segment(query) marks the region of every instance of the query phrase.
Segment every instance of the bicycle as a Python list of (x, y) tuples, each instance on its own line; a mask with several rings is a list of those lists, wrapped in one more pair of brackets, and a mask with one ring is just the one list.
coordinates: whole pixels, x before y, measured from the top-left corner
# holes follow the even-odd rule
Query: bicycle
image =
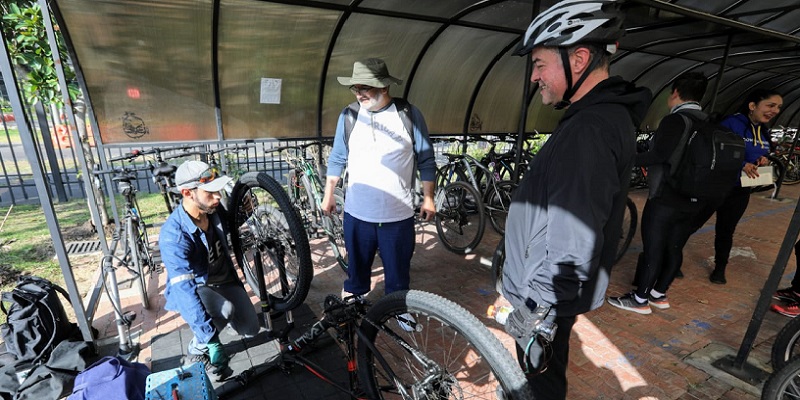
[[(494, 230), (502, 235), (505, 227), (505, 222), (511, 202), (511, 196), (516, 184), (508, 180), (501, 180), (499, 176), (472, 156), (465, 154), (443, 153), (449, 161), (437, 171), (437, 182), (440, 187), (448, 188), (461, 181), (467, 183), (475, 190), (468, 199), (475, 197), (475, 201), (464, 203), (465, 208), (472, 207), (476, 212), (486, 214)], [(440, 238), (445, 246), (450, 250), (460, 254), (466, 254), (472, 251), (482, 238), (483, 230), (479, 230), (468, 247), (458, 245), (450, 241), (447, 235), (440, 234)], [(487, 183), (482, 187), (473, 169), (482, 171), (482, 176), (487, 177)], [(441, 226), (437, 218), (437, 232)], [(476, 192), (479, 196), (474, 196)]]
[[(118, 224), (110, 247), (109, 254), (104, 255), (100, 265), (106, 266), (111, 265), (113, 260), (117, 260), (117, 266), (123, 266), (135, 276), (135, 283), (139, 290), (141, 303), (144, 309), (149, 309), (150, 307), (147, 291), (147, 282), (146, 275), (155, 271), (146, 225), (139, 209), (136, 197), (136, 188), (132, 185), (132, 181), (137, 180), (137, 171), (146, 171), (147, 167), (132, 168), (122, 167), (109, 170), (96, 170), (92, 172), (96, 176), (104, 174), (114, 174), (112, 181), (117, 183), (117, 190), (124, 200), (124, 214)], [(121, 157), (110, 159), (109, 161), (121, 161), (130, 160), (130, 154)], [(121, 242), (122, 248), (122, 256), (115, 256), (117, 247)]]
[(775, 367), (773, 374), (771, 374), (764, 384), (761, 399), (764, 400), (788, 400), (800, 398), (800, 358), (795, 358), (781, 367)]
[[(332, 294), (325, 298), (323, 316), (298, 338), (289, 341), (287, 331), (279, 337), (281, 352), (273, 362), (250, 368), (234, 379), (241, 386), (218, 394), (222, 400), (256, 377), (277, 370), (290, 374), (292, 366), (300, 366), (354, 399), (382, 399), (397, 398), (410, 399), (487, 398), (495, 399), (498, 392), (502, 391), (501, 398), (532, 399), (526, 379), (514, 358), (500, 342), (477, 318), (455, 303), (432, 293), (411, 290), (391, 293), (372, 304), (360, 296), (351, 296), (343, 300)], [(348, 370), (348, 383), (338, 382), (328, 373), (304, 355), (309, 346), (325, 334), (330, 329), (344, 353)]]
[[(632, 240), (635, 235), (638, 219), (638, 214), (636, 206), (630, 197), (627, 197), (620, 239), (616, 253), (614, 264), (618, 263), (627, 251)], [(494, 282), (496, 292), (502, 293), (502, 273), (505, 260), (505, 247), (504, 236), (501, 236), (500, 240), (493, 253), (491, 265), (491, 275)]]
[(315, 141), (299, 145), (278, 147), (271, 150), (271, 152), (280, 152), (283, 158), (291, 167), (287, 177), (287, 189), (291, 202), (299, 212), (309, 238), (322, 234), (326, 237), (338, 266), (343, 270), (347, 272), (348, 264), (347, 252), (344, 241), (343, 221), (344, 207), (344, 191), (340, 188), (334, 188), (335, 211), (329, 214), (323, 213), (322, 204), (324, 193), (324, 185), (316, 155), (307, 156), (307, 152), (310, 147), (317, 146), (321, 148), (322, 142)]
[[(182, 197), (174, 181), (174, 177), (177, 167), (165, 161), (177, 158), (186, 157), (186, 153), (177, 154), (164, 157), (163, 153), (175, 151), (186, 151), (196, 146), (185, 146), (173, 148), (163, 149), (156, 147), (146, 150), (138, 150), (136, 149), (116, 159), (123, 159), (132, 160), (138, 157), (142, 157), (145, 161), (153, 182), (158, 187), (159, 191), (163, 198), (168, 212), (171, 213), (180, 204)], [(148, 159), (147, 155), (154, 155), (154, 160)]]
[(279, 313), (291, 310), (302, 304), (307, 296), (313, 276), (313, 267), (308, 239), (300, 216), (282, 186), (266, 172), (250, 172), (242, 175), (231, 191), (228, 207), (228, 220), (232, 246), (237, 263), (243, 271), (246, 282), (261, 301), (262, 311)]

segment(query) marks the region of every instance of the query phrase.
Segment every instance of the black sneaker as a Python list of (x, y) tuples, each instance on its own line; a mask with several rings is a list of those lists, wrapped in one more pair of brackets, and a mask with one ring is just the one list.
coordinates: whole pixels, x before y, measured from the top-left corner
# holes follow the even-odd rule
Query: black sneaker
[(211, 364), (209, 356), (205, 354), (196, 355), (190, 354), (182, 358), (181, 363), (184, 368), (196, 363), (202, 363), (203, 367), (206, 371), (207, 375), (218, 382), (222, 381), (229, 377), (233, 371), (228, 367), (220, 368)]
[(720, 271), (714, 270), (711, 274), (709, 278), (710, 282), (723, 285), (727, 283), (724, 272)]
[(625, 310), (630, 311), (641, 314), (649, 314), (653, 313), (647, 300), (640, 304), (635, 298), (634, 292), (631, 292), (621, 297), (609, 297), (607, 301), (613, 306)]
[(800, 302), (800, 297), (791, 287), (782, 289), (778, 289), (772, 296), (773, 299), (781, 301), (790, 302)]

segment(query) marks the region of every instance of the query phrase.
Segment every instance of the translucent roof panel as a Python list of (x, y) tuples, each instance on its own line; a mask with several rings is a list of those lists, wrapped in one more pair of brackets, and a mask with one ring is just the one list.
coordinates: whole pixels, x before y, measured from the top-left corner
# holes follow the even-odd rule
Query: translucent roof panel
[(99, 125), (103, 143), (168, 141), (175, 140), (209, 140), (218, 138), (214, 113), (214, 88), (212, 72), (212, 2), (191, 0), (139, 3), (133, 8), (128, 1), (112, 1), (69, 0), (60, 4), (67, 26), (76, 28), (69, 31), (79, 63), (85, 77), (93, 109)]
[[(436, 23), (361, 14), (352, 14), (336, 39), (331, 56), (327, 75), (325, 81), (322, 123), (322, 136), (333, 136), (339, 112), (348, 104), (356, 100), (346, 87), (339, 84), (336, 77), (352, 76), (353, 64), (356, 60), (372, 57), (383, 58), (391, 75), (404, 81), (403, 85), (390, 88), (390, 95), (398, 97), (402, 97), (408, 83), (413, 66), (422, 49), (440, 25)], [(426, 113), (426, 118), (432, 117)]]
[(331, 33), (341, 14), (335, 11), (245, 0), (223, 0), (220, 5), (219, 62), (220, 101), (225, 139), (247, 139), (316, 136), (320, 83)]
[[(132, 141), (162, 141), (332, 137), (340, 111), (355, 98), (335, 78), (352, 74), (353, 61), (369, 57), (384, 58), (391, 73), (405, 82), (391, 89), (392, 95), (405, 97), (421, 109), (433, 134), (490, 133), (517, 132), (522, 109), (527, 107), (526, 130), (550, 131), (563, 113), (542, 105), (539, 94), (523, 95), (527, 59), (510, 55), (533, 17), (559, 0), (304, 0), (282, 1), (256, 0), (164, 0), (156, 2), (133, 2), (121, 0), (53, 0), (50, 4), (69, 41), (85, 81), (104, 144)], [(747, 90), (766, 85), (784, 92), (787, 111), (799, 97), (800, 36), (800, 8), (795, 0), (673, 0), (667, 1), (627, 0), (626, 35), (620, 39), (620, 50), (612, 60), (612, 72), (654, 91), (659, 100), (674, 77), (685, 71), (701, 71), (711, 78), (709, 89), (715, 88), (717, 72), (725, 66), (718, 93), (705, 96), (704, 102), (719, 111), (732, 110)], [(654, 125), (668, 110), (656, 103), (645, 124)], [(780, 119), (800, 125), (800, 117), (796, 112), (781, 114)]]

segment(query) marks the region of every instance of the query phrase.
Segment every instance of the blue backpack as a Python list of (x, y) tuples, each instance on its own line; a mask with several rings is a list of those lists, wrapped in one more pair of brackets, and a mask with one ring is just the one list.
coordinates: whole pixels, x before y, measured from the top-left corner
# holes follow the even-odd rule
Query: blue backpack
[(132, 363), (118, 357), (105, 356), (83, 371), (76, 377), (72, 393), (67, 400), (105, 400), (112, 399), (145, 400), (146, 380), (151, 370), (143, 363)]

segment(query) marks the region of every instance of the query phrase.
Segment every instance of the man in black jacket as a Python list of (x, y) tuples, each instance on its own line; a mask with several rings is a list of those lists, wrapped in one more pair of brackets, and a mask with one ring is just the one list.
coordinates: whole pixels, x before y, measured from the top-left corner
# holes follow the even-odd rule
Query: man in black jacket
[[(683, 74), (676, 78), (672, 85), (672, 91), (667, 101), (671, 113), (662, 119), (653, 137), (653, 144), (648, 152), (637, 155), (635, 165), (648, 167), (648, 183), (650, 187), (649, 197), (642, 214), (642, 236), (644, 251), (644, 261), (637, 264), (635, 283), (638, 289), (619, 297), (609, 297), (608, 301), (612, 306), (641, 314), (651, 314), (651, 306), (660, 309), (666, 309), (670, 307), (666, 294), (682, 263), (682, 250), (692, 232), (692, 220), (700, 208), (700, 202), (677, 193), (666, 180), (671, 165), (669, 161), (687, 128), (687, 121), (707, 119), (707, 115), (701, 111), (700, 101), (706, 92), (707, 80), (703, 74), (695, 72)], [(686, 120), (681, 114), (691, 119)]]
[(529, 378), (536, 399), (565, 399), (567, 390), (566, 373), (569, 349), (569, 336), (577, 315), (602, 306), (621, 230), (623, 214), (635, 151), (635, 128), (642, 120), (651, 102), (650, 90), (636, 87), (618, 77), (609, 77), (609, 60), (623, 31), (621, 25), (623, 17), (616, 2), (607, 0), (586, 2), (564, 1), (541, 13), (530, 25), (517, 52), (521, 55), (531, 54), (533, 62), (532, 82), (538, 84), (543, 104), (554, 105), (557, 109), (569, 107), (549, 139), (537, 154), (514, 194), (507, 221), (505, 238), (506, 258), (503, 271), (504, 295), (514, 307), (505, 328), (516, 339), (518, 359)]

